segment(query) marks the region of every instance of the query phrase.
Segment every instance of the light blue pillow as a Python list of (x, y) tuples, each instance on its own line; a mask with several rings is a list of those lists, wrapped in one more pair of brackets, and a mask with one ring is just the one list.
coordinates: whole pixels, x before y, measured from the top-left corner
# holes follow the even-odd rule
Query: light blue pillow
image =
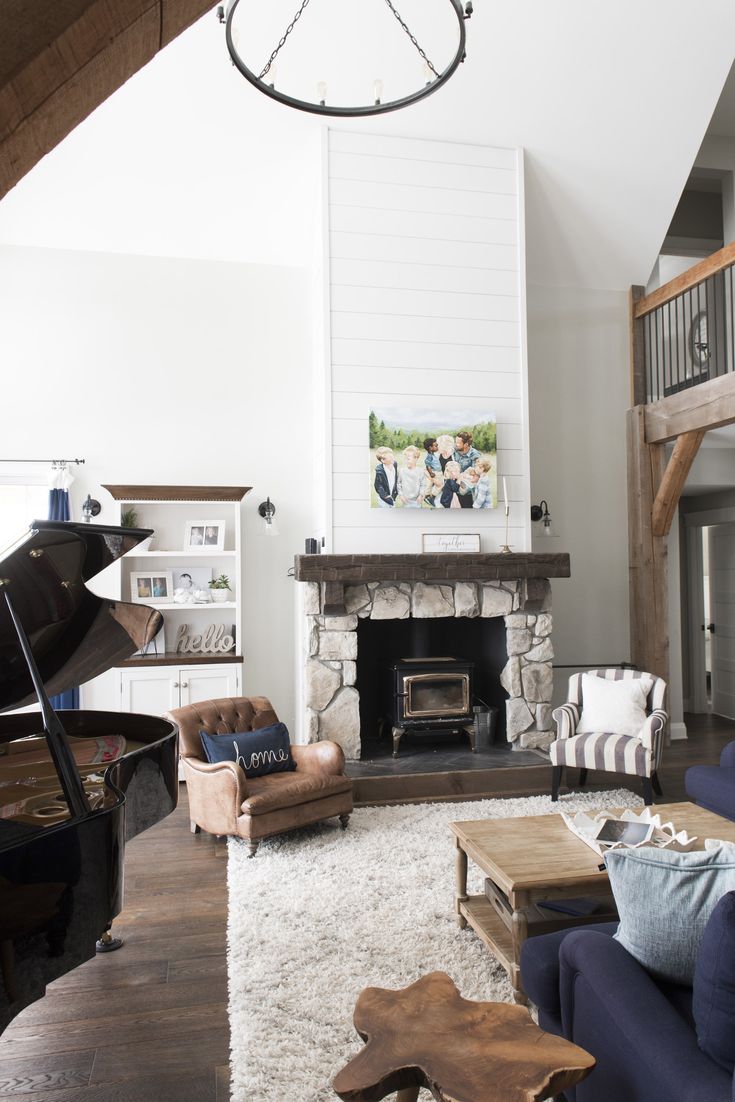
[(612, 850), (606, 854), (605, 861), (620, 920), (616, 938), (641, 965), (659, 979), (692, 986), (698, 953), (705, 927), (719, 899), (729, 891), (735, 890), (735, 845), (722, 841), (703, 851), (680, 852), (649, 847)]

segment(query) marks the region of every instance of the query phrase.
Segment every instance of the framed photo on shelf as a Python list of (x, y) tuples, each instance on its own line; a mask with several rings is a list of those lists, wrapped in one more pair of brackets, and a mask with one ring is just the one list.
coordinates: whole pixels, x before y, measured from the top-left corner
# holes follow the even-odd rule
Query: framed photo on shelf
[(154, 572), (149, 570), (144, 572), (131, 572), (130, 576), (131, 598), (133, 602), (144, 603), (164, 602), (169, 604), (173, 599), (173, 580), (171, 571), (158, 571)]
[(184, 550), (196, 550), (219, 551), (224, 550), (226, 520), (192, 520), (186, 522), (184, 545)]
[(209, 585), (212, 579), (212, 567), (188, 566), (180, 570), (173, 569), (173, 593), (182, 590), (189, 600), (194, 601), (196, 592), (205, 591), (207, 601), (211, 600)]

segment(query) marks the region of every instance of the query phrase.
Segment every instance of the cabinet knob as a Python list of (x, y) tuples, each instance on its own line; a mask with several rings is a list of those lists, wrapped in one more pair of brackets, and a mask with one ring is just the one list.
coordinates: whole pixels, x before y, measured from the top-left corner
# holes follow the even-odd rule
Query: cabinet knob
[(173, 687), (176, 688), (180, 688), (178, 680), (173, 683)]
[(181, 685), (182, 688), (188, 688), (188, 682), (182, 682)]

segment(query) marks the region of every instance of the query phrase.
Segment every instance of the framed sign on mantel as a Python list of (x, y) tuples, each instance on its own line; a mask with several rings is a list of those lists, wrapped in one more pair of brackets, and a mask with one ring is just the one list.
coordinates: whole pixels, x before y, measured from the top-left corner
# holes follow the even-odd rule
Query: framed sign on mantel
[(442, 532), (440, 533), (422, 533), (422, 553), (480, 553), (480, 533), (458, 533)]

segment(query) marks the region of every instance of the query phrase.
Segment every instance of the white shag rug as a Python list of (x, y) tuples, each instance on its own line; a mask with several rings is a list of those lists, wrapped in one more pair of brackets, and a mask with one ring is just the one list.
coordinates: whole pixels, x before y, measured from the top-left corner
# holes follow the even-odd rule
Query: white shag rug
[[(555, 806), (548, 796), (453, 803), (418, 804), (358, 809), (343, 832), (336, 819), (263, 841), (252, 860), (240, 839), (228, 839), (228, 967), (231, 1040), (231, 1102), (336, 1102), (330, 1079), (362, 1045), (352, 1025), (353, 1005), (364, 986), (402, 988), (431, 970), (446, 970), (466, 998), (510, 1002), (513, 996), (505, 973), (470, 927), (460, 931), (454, 916), (455, 860), (449, 821), (527, 816), (614, 806), (642, 806), (642, 799), (626, 790), (564, 795)], [(470, 861), (468, 887), (471, 894), (483, 891), (483, 876)]]

